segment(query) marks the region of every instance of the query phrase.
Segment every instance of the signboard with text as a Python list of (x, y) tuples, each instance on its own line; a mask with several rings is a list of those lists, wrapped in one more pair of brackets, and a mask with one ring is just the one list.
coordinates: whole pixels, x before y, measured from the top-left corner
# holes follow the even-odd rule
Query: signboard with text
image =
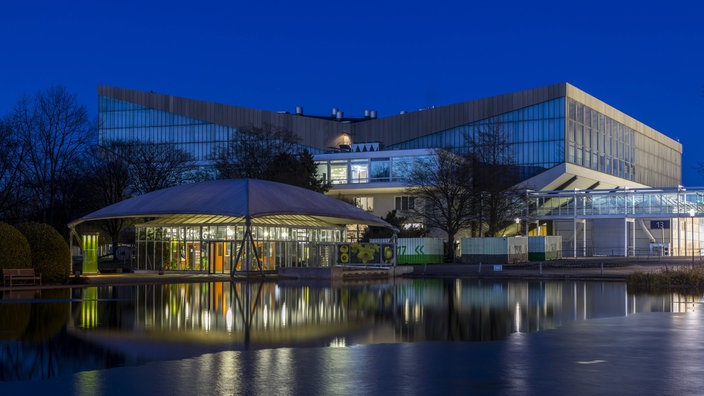
[(651, 220), (650, 224), (650, 228), (653, 229), (670, 229), (670, 220)]

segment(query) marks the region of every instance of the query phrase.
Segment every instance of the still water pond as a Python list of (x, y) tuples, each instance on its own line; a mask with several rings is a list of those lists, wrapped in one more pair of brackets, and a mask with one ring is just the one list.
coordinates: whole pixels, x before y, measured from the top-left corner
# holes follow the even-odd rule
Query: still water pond
[(624, 283), (542, 281), (410, 280), (397, 283), (332, 287), (279, 283), (206, 283), (96, 287), (40, 291), (40, 295), (6, 291), (0, 303), (0, 393), (50, 390), (55, 394), (167, 394), (182, 393), (215, 394), (364, 394), (385, 392), (409, 394), (432, 393), (551, 393), (563, 389), (577, 394), (604, 393), (604, 389), (623, 390), (624, 382), (635, 373), (633, 391), (660, 389), (665, 393), (686, 393), (704, 384), (681, 369), (700, 370), (704, 339), (701, 334), (700, 298), (675, 294), (653, 295), (629, 293)]

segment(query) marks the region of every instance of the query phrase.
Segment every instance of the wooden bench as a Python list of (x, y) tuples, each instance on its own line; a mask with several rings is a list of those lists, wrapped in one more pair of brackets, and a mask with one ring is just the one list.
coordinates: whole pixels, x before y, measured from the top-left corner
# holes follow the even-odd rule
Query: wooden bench
[(30, 268), (24, 268), (20, 269), (2, 269), (3, 282), (3, 286), (13, 286), (13, 283), (20, 282), (25, 284), (31, 281), (31, 284), (36, 285), (38, 280), (39, 285), (41, 285), (41, 274), (37, 274), (34, 269)]

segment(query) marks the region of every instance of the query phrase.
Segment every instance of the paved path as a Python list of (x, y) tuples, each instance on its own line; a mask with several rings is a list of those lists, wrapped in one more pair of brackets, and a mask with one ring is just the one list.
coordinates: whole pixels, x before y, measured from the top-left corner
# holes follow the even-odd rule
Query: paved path
[[(595, 257), (591, 258), (565, 259), (557, 261), (552, 261), (504, 265), (499, 268), (491, 264), (441, 264), (413, 265), (413, 272), (403, 276), (414, 278), (492, 278), (525, 279), (572, 279), (624, 281), (628, 274), (639, 272), (655, 272), (667, 269), (690, 268), (694, 266), (704, 266), (699, 259), (672, 257), (662, 258), (658, 257), (632, 258)], [(14, 290), (46, 288), (77, 287), (99, 285), (118, 285), (231, 281), (229, 274), (197, 274), (185, 272), (176, 273), (170, 272), (161, 275), (153, 271), (138, 271), (134, 273), (99, 274), (84, 275), (79, 278), (71, 277), (68, 285), (21, 286), (12, 288), (0, 286), (0, 290)], [(261, 275), (256, 274), (249, 277), (240, 277), (241, 280), (262, 280)], [(268, 274), (264, 279), (273, 281), (280, 279), (274, 274)]]
[(414, 267), (414, 272), (410, 276), (418, 278), (427, 277), (495, 278), (548, 279), (562, 278), (571, 279), (584, 279), (588, 280), (599, 279), (622, 281), (630, 274), (640, 272), (649, 273), (672, 269), (692, 268), (692, 266), (703, 266), (700, 260), (693, 261), (689, 258), (663, 258), (657, 257), (653, 258), (591, 257), (589, 258), (565, 259), (557, 261), (550, 261), (503, 265), (498, 266), (491, 264), (447, 264), (419, 265)]

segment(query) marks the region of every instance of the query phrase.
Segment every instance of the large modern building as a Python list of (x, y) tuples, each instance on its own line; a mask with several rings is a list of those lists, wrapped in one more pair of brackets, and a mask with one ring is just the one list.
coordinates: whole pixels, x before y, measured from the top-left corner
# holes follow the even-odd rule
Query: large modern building
[[(333, 187), (328, 194), (352, 199), (361, 207), (382, 217), (393, 209), (404, 211), (414, 204), (414, 198), (408, 194), (405, 179), (416, 161), (434, 155), (434, 148), (449, 148), (461, 154), (466, 148), (466, 138), (489, 125), (501, 125), (509, 138), (515, 164), (519, 170), (524, 188), (541, 191), (593, 190), (677, 186), (681, 184), (681, 144), (566, 82), (554, 85), (444, 106), (380, 117), (373, 109), (353, 118), (334, 108), (328, 116), (306, 115), (301, 106), (290, 112), (274, 112), (105, 86), (99, 86), (99, 141), (121, 140), (138, 141), (147, 144), (173, 143), (192, 154), (204, 166), (209, 166), (213, 150), (224, 145), (243, 128), (286, 129), (298, 136), (300, 146), (314, 153), (320, 175), (332, 182)], [(538, 233), (542, 219), (535, 212), (524, 214), (525, 220), (537, 224), (529, 232)], [(541, 228), (553, 232), (577, 229), (555, 225)], [(578, 238), (577, 232), (563, 238), (575, 248)]]

